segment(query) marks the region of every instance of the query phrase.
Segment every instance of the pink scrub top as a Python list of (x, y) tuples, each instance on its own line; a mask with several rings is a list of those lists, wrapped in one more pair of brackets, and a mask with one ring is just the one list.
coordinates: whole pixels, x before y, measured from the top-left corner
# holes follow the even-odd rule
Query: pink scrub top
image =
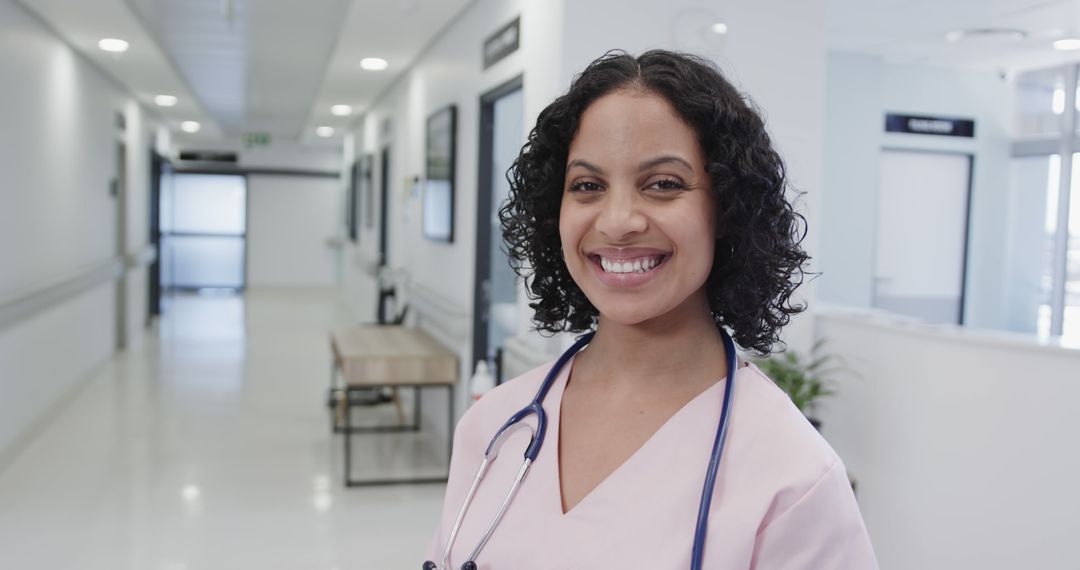
[[(697, 512), (720, 412), (725, 381), (714, 384), (679, 410), (638, 450), (567, 513), (562, 512), (558, 450), (561, 402), (573, 359), (563, 369), (543, 403), (549, 421), (544, 446), (492, 538), (476, 560), (479, 570), (593, 570), (603, 568), (689, 570)], [(726, 443), (711, 505), (703, 565), (708, 570), (779, 569), (788, 570), (877, 569), (873, 550), (843, 465), (837, 455), (786, 396), (754, 365), (738, 368)], [(530, 402), (551, 366), (550, 362), (492, 390), (468, 410), (457, 426), (448, 483), (440, 524), (426, 556), (440, 565), (445, 543), (488, 445), (498, 428), (514, 413)], [(450, 568), (458, 570), (494, 517), (521, 466), (529, 430), (521, 430), (510, 436), (477, 491), (450, 555)]]

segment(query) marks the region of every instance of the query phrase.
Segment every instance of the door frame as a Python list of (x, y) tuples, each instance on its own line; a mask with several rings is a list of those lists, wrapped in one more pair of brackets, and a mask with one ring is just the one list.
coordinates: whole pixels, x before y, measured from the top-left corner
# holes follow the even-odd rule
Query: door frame
[[(962, 156), (968, 158), (967, 187), (965, 193), (963, 236), (959, 306), (956, 324), (963, 326), (966, 321), (967, 308), (966, 303), (968, 283), (968, 275), (970, 251), (970, 232), (972, 212), (971, 208), (976, 159), (974, 151), (938, 149), (916, 148), (901, 146), (882, 146), (879, 153), (892, 152), (899, 152), (919, 154)], [(872, 277), (876, 277), (878, 234), (876, 230), (878, 225), (875, 221), (874, 243), (873, 250)], [(876, 286), (872, 278), (871, 283), (871, 306), (877, 306), (877, 295)], [(877, 190), (879, 201), (881, 189), (880, 185)], [(877, 216), (877, 203), (875, 203), (875, 216)]]
[[(518, 75), (513, 78), (482, 94), (479, 99), (479, 158), (475, 252), (472, 357), (470, 367), (479, 360), (490, 360), (487, 352), (491, 266), (489, 254), (493, 238), (491, 234), (489, 221), (493, 210), (492, 197), (493, 181), (490, 174), (493, 167), (494, 121), (496, 102), (503, 97), (523, 88), (523, 75)], [(497, 361), (494, 368), (497, 381), (501, 381), (501, 371)]]

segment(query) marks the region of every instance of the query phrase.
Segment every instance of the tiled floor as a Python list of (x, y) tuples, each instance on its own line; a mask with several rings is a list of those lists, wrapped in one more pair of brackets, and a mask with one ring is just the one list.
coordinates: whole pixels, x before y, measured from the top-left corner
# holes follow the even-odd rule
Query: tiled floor
[[(341, 436), (331, 436), (324, 401), (330, 366), (326, 332), (335, 323), (348, 322), (348, 315), (330, 294), (308, 291), (249, 292), (248, 297), (176, 297), (143, 345), (118, 356), (91, 379), (55, 419), (0, 476), (0, 569), (33, 570), (282, 570), (418, 569), (441, 508), (442, 485), (347, 489), (341, 485)], [(365, 436), (355, 449), (358, 458), (377, 457), (398, 469), (416, 467), (438, 470), (443, 444), (413, 434)]]

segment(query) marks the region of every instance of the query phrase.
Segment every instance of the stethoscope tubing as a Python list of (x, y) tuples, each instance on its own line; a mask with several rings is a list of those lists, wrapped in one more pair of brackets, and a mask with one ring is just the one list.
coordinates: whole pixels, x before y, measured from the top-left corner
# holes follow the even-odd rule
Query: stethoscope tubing
[(734, 379), (737, 369), (737, 360), (734, 342), (728, 334), (721, 329), (721, 334), (725, 347), (727, 359), (727, 377), (721, 409), (721, 415), (713, 445), (711, 457), (707, 470), (698, 513), (694, 541), (691, 553), (691, 570), (700, 570), (702, 565), (710, 508), (727, 432), (729, 414), (734, 387)]

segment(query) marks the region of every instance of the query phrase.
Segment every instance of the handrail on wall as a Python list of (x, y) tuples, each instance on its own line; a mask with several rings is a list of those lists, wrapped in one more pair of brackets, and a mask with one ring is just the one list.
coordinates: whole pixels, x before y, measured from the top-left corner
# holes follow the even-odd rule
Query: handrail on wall
[(24, 320), (53, 307), (59, 303), (86, 292), (103, 284), (119, 279), (130, 269), (151, 264), (157, 257), (156, 247), (151, 244), (136, 252), (123, 256), (116, 256), (101, 262), (85, 267), (74, 274), (44, 282), (0, 301), (0, 332), (5, 330)]

